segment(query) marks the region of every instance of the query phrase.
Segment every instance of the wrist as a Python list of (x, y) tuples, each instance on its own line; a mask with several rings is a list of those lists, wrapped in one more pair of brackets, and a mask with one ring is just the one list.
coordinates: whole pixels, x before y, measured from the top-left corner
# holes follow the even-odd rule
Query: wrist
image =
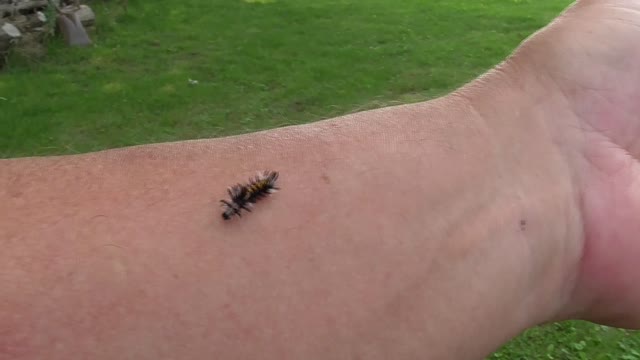
[(489, 73), (452, 94), (467, 103), (468, 108), (486, 124), (499, 164), (499, 177), (512, 185), (503, 187), (503, 196), (520, 215), (522, 227), (522, 239), (527, 245), (530, 264), (531, 295), (523, 306), (532, 315), (530, 325), (566, 318), (573, 313), (573, 291), (579, 278), (580, 262), (584, 245), (583, 221), (580, 206), (580, 190), (572, 163), (571, 145), (575, 140), (570, 137), (571, 122), (576, 119), (563, 102), (566, 98), (554, 85), (539, 77), (533, 67), (516, 56)]

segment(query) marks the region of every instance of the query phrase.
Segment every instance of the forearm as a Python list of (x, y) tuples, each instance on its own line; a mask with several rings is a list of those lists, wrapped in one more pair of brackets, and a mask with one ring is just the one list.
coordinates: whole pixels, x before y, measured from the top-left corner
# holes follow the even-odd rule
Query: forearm
[[(566, 190), (551, 180), (564, 181), (553, 165), (510, 172), (500, 151), (511, 141), (496, 137), (492, 123), (460, 97), (453, 96), (433, 102), (362, 113), (336, 120), (225, 139), (147, 146), (72, 157), (3, 161), (0, 177), (6, 191), (2, 195), (2, 253), (0, 259), (3, 288), (0, 298), (0, 350), (17, 359), (88, 357), (95, 358), (259, 358), (263, 359), (404, 358), (478, 358), (528, 326), (547, 319), (558, 309), (567, 284), (563, 263), (574, 254), (562, 254), (567, 225), (556, 226), (558, 217), (574, 218)], [(225, 187), (266, 169), (279, 170), (281, 192), (257, 204), (252, 214), (224, 222), (217, 201), (225, 197)], [(528, 149), (516, 150), (530, 162), (546, 154)]]

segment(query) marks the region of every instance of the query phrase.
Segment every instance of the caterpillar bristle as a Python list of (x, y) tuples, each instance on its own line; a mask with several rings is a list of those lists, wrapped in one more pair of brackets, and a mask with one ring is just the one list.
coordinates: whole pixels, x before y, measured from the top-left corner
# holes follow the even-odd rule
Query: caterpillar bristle
[(227, 192), (230, 198), (229, 202), (225, 200), (220, 200), (224, 209), (222, 216), (224, 220), (229, 220), (235, 215), (241, 216), (242, 208), (248, 212), (252, 212), (252, 208), (257, 201), (279, 190), (275, 183), (279, 176), (278, 172), (274, 171), (265, 171), (249, 179), (248, 183), (244, 184), (239, 183), (228, 188)]

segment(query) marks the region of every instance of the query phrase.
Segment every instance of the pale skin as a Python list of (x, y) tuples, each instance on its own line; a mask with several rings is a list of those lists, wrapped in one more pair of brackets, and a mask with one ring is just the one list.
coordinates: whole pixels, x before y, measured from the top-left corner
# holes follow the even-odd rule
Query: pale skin
[[(549, 321), (578, 318), (621, 327), (640, 328), (640, 239), (640, 140), (640, 2), (636, 1), (582, 1), (529, 40), (495, 70), (451, 94), (434, 101), (375, 110), (306, 125), (229, 138), (151, 145), (72, 156), (2, 160), (0, 167), (0, 359), (480, 359), (526, 328)], [(266, 168), (280, 171), (279, 192), (257, 204), (251, 214), (228, 221), (222, 220), (218, 200), (225, 198), (225, 188)]]

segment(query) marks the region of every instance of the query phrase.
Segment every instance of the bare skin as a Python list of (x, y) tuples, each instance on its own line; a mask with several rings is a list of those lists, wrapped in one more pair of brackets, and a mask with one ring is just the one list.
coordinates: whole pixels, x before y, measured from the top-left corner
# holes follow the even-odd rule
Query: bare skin
[[(639, 222), (633, 220), (640, 211), (640, 143), (634, 141), (640, 133), (640, 2), (584, 0), (527, 42), (495, 70), (446, 97), (429, 102), (382, 109), (311, 124), (222, 139), (150, 145), (76, 156), (4, 160), (0, 162), (0, 327), (0, 359), (390, 359), (479, 359), (528, 327), (557, 319), (581, 318), (624, 327), (640, 328), (640, 272), (634, 270), (640, 257)], [(258, 203), (252, 213), (226, 222), (221, 217), (217, 201), (225, 197), (224, 188), (266, 169), (280, 170), (279, 193)]]
[(640, 210), (640, 67), (640, 1), (614, 1), (590, 0), (581, 2), (555, 24), (524, 46), (522, 55), (530, 57), (538, 69), (556, 84), (556, 89), (565, 94), (566, 104), (573, 116), (563, 119), (549, 117), (549, 121), (555, 123), (554, 131), (563, 135), (558, 141), (564, 149), (576, 186), (580, 192), (580, 206), (584, 228), (584, 248), (574, 300), (569, 311), (572, 315), (617, 326), (639, 328), (640, 322), (640, 274), (637, 267), (640, 256), (640, 223), (636, 220)]

